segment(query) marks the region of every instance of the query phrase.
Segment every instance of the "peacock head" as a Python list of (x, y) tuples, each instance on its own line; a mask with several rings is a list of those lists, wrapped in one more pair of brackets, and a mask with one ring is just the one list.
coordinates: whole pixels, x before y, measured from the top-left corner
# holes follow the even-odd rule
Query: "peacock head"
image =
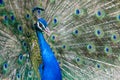
[(43, 18), (41, 18), (40, 13), (41, 15), (41, 11), (46, 11), (42, 8), (36, 7), (35, 8), (34, 7), (32, 11), (34, 15), (37, 19), (37, 23), (35, 24), (36, 26), (36, 30), (38, 30), (42, 32), (45, 32), (49, 37), (50, 35), (50, 31), (48, 27), (46, 26), (48, 26), (47, 21)]
[(37, 24), (36, 29), (42, 32), (45, 32), (49, 37), (50, 35), (50, 31), (48, 27), (47, 21), (43, 18), (39, 18), (37, 21)]
[(41, 31), (45, 31), (47, 27), (47, 21), (42, 18), (39, 18), (37, 22), (37, 27), (36, 25), (37, 29), (39, 29)]

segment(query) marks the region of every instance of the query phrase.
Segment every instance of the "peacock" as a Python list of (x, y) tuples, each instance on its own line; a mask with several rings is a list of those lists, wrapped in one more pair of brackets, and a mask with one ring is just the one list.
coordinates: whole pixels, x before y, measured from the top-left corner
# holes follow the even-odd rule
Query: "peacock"
[(120, 20), (120, 0), (0, 0), (0, 80), (119, 80), (120, 78)]
[[(42, 63), (39, 68), (39, 72), (41, 76), (41, 80), (62, 80), (61, 72), (60, 69), (59, 64), (56, 58), (55, 57), (53, 52), (52, 51), (52, 50), (44, 38), (42, 31), (47, 31), (48, 33), (47, 23), (45, 19), (44, 21), (44, 19), (39, 17), (37, 22), (35, 26), (36, 26), (36, 33), (38, 38), (38, 42), (41, 50)], [(38, 9), (43, 10), (40, 8), (34, 8), (34, 10), (33, 11)]]

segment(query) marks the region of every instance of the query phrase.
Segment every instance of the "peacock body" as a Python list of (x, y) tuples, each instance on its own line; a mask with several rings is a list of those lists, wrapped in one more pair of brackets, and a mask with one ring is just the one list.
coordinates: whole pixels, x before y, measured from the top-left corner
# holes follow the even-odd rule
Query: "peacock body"
[[(38, 28), (42, 26), (36, 26), (36, 32), (38, 39), (39, 46), (41, 50), (42, 63), (39, 68), (39, 72), (41, 76), (41, 80), (62, 80), (60, 68), (57, 60), (54, 55), (53, 51), (52, 50), (44, 38), (42, 31), (40, 30), (43, 30)], [(47, 27), (47, 23), (43, 18), (39, 18), (41, 19), (38, 19), (38, 24), (40, 24), (45, 27), (42, 28), (46, 28)]]
[[(0, 0), (0, 80), (41, 80), (39, 79), (45, 80), (61, 80), (61, 73), (62, 75), (62, 80), (119, 80), (120, 76), (120, 32), (120, 1), (118, 0)], [(35, 25), (38, 20), (39, 23), (39, 17), (45, 20), (47, 24), (44, 24), (49, 28), (50, 32), (48, 33), (37, 30)], [(47, 54), (46, 55), (43, 53), (52, 53), (52, 58)], [(45, 69), (45, 65), (49, 66), (43, 74), (43, 70)], [(38, 10), (40, 8), (46, 10), (44, 11)], [(47, 59), (49, 63), (44, 63)], [(52, 79), (56, 75), (59, 77)], [(52, 74), (48, 71), (54, 72)], [(52, 78), (50, 79), (50, 75)], [(59, 74), (56, 74), (58, 72)]]

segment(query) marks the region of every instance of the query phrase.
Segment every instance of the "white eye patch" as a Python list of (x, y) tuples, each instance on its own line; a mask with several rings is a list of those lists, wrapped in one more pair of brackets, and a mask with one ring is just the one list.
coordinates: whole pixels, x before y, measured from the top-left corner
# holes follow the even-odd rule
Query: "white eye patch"
[(37, 25), (40, 30), (42, 30), (42, 29), (39, 24), (39, 22), (37, 22)]
[(40, 22), (37, 22), (37, 25), (40, 30), (44, 31), (45, 30), (45, 26)]

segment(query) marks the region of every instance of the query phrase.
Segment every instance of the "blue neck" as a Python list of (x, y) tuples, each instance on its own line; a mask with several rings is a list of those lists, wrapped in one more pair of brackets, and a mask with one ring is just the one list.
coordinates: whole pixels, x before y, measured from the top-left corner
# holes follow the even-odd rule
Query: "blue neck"
[(43, 51), (46, 46), (48, 46), (46, 41), (45, 40), (43, 35), (42, 32), (38, 31), (36, 31), (38, 39), (39, 46), (42, 52), (43, 52)]
[(44, 37), (41, 31), (37, 30), (36, 29), (37, 37), (38, 37), (38, 41), (41, 52), (40, 51), (42, 58), (42, 65), (40, 65), (39, 71), (41, 76), (41, 80), (62, 80), (62, 77), (60, 68), (56, 58), (54, 55), (54, 52), (53, 54), (52, 50), (44, 38)]
[[(52, 51), (52, 50), (46, 41), (42, 33), (42, 32), (37, 30), (36, 33), (37, 33), (38, 41), (41, 52), (42, 60), (45, 66), (46, 63), (47, 65), (51, 64), (50, 61), (54, 62), (55, 60), (56, 62), (56, 59), (53, 52)], [(54, 60), (54, 61), (51, 60), (55, 59)]]

